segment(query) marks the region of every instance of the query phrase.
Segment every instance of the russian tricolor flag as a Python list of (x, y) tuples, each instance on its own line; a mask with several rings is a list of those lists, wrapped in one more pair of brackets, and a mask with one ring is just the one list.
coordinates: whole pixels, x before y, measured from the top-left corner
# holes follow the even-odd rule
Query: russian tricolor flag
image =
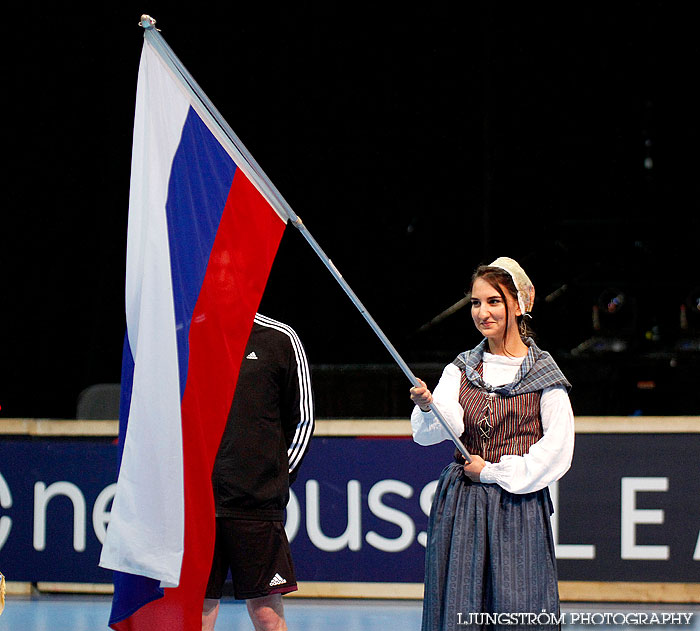
[(115, 589), (110, 626), (115, 629), (200, 630), (202, 602), (213, 552), (214, 512), (210, 475), (234, 392), (245, 345), (287, 220), (285, 213), (274, 209), (241, 170), (241, 163), (208, 111), (147, 37), (140, 63), (135, 117), (127, 246), (126, 299), (127, 330), (124, 351), (120, 421), (121, 462), (117, 488), (100, 565), (115, 570)]

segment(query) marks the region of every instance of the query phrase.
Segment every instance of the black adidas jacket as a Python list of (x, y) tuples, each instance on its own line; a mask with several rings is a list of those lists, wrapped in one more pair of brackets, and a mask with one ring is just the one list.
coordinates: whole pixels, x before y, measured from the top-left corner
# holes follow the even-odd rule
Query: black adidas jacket
[(232, 405), (215, 463), (212, 479), (217, 516), (280, 521), (284, 519), (284, 512), (289, 496), (289, 485), (296, 477), (299, 466), (307, 451), (314, 426), (313, 404), (308, 363), (302, 344), (294, 331), (286, 325), (256, 313), (252, 331), (244, 355)]

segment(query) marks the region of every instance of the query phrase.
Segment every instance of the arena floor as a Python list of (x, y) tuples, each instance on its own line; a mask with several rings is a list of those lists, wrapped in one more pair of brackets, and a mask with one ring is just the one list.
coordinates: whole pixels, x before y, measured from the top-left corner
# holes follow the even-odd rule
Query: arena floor
[[(385, 631), (390, 628), (399, 631), (416, 631), (420, 629), (421, 601), (358, 600), (342, 599), (337, 600), (290, 598), (285, 601), (287, 623), (291, 631)], [(103, 596), (39, 595), (30, 597), (8, 597), (4, 613), (0, 617), (0, 631), (91, 631), (106, 630), (112, 597)], [(675, 605), (588, 603), (563, 603), (564, 627), (567, 631), (578, 631), (608, 628), (619, 630), (634, 629), (660, 630), (680, 629), (700, 631), (700, 605), (679, 604)], [(252, 629), (244, 603), (224, 599), (217, 625), (219, 630)], [(614, 624), (605, 624), (605, 619), (614, 620)]]

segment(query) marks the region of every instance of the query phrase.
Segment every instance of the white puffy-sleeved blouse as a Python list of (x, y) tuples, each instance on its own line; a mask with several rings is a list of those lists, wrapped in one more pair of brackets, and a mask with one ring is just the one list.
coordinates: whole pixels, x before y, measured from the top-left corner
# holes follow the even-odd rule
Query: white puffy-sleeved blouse
[[(485, 483), (496, 483), (509, 492), (522, 494), (536, 491), (547, 486), (562, 477), (570, 467), (573, 455), (574, 439), (574, 416), (566, 389), (562, 385), (544, 388), (540, 400), (540, 413), (544, 435), (523, 455), (503, 455), (498, 463), (487, 462), (480, 474), (480, 480)], [(461, 370), (452, 363), (445, 367), (439, 382), (433, 392), (433, 403), (457, 435), (461, 436), (464, 431), (464, 411), (459, 402)], [(483, 352), (483, 381), (495, 387), (511, 383), (518, 373), (523, 357), (509, 357)], [(424, 412), (416, 405), (411, 416), (411, 422), (414, 441), (422, 445), (431, 445), (451, 439), (433, 412)]]

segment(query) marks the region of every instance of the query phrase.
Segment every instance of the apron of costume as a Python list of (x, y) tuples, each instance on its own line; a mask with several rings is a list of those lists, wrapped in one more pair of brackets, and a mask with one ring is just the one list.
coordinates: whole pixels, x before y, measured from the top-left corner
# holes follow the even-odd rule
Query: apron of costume
[[(464, 459), (456, 450), (455, 461), (442, 471), (435, 494), (428, 524), (422, 631), (461, 631), (466, 629), (499, 628), (470, 623), (483, 621), (471, 613), (511, 614), (547, 612), (559, 616), (559, 602), (556, 563), (550, 517), (553, 509), (547, 488), (527, 494), (512, 494), (498, 485), (471, 482), (463, 470)], [(488, 461), (497, 463), (504, 454), (524, 455), (543, 434), (539, 411), (540, 391), (503, 396), (495, 389), (485, 389), (470, 382), (463, 372), (460, 390), (460, 403), (465, 411), (465, 431), (461, 438), (470, 453), (478, 454)], [(482, 384), (482, 365), (480, 361), (475, 368)], [(502, 628), (514, 629), (518, 625), (508, 624)]]

